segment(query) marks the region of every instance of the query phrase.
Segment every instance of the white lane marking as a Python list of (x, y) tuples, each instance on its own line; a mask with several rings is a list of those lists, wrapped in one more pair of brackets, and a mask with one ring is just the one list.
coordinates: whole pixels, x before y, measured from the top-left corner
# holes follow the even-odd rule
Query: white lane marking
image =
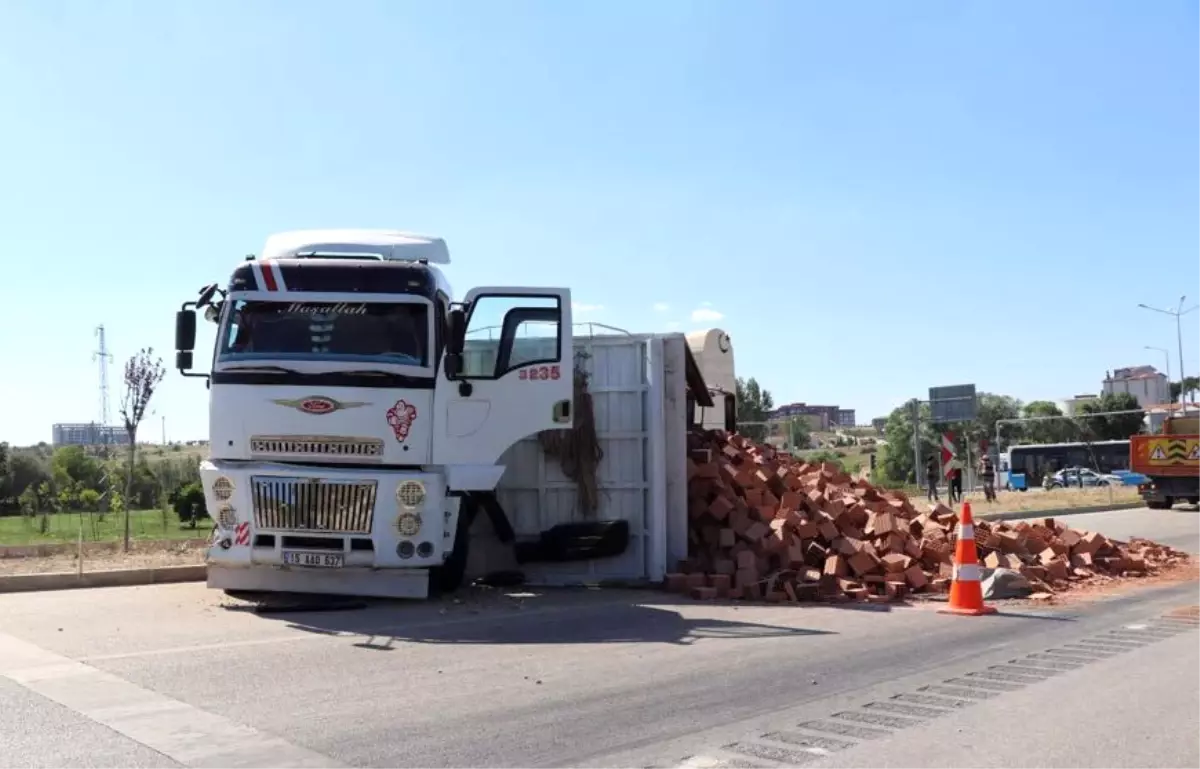
[(337, 767), (343, 766), (326, 756), (290, 743), (285, 740), (131, 683), (121, 678), (0, 632), (0, 675), (32, 692), (64, 706), (183, 765), (193, 767)]
[(1149, 626), (1145, 624), (1134, 624), (1132, 625), (1126, 625), (1124, 629), (1137, 630), (1144, 630)]

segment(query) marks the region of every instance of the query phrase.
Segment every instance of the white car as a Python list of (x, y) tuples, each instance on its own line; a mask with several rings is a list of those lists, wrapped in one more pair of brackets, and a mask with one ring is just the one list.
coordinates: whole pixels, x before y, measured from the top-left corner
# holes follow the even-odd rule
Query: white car
[(1091, 469), (1075, 467), (1061, 470), (1054, 474), (1051, 487), (1062, 487), (1069, 488), (1090, 487), (1114, 485), (1122, 485), (1119, 477), (1108, 474), (1101, 474)]

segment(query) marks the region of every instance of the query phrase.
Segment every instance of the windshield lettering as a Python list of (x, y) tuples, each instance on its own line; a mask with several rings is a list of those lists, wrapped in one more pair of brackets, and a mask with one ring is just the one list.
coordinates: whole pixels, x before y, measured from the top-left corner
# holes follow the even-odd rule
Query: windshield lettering
[(330, 304), (292, 303), (287, 307), (287, 312), (297, 314), (312, 314), (365, 315), (369, 314), (365, 304), (336, 303)]

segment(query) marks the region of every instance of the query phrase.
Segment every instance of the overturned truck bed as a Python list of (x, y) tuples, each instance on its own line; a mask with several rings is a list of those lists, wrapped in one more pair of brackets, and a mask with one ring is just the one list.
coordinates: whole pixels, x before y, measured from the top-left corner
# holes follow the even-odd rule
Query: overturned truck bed
[[(576, 430), (541, 434), (512, 446), (501, 461), (507, 467), (493, 500), (480, 499), (471, 527), (467, 579), (494, 577), (542, 585), (659, 582), (665, 577), (669, 565), (687, 555), (687, 436), (690, 425), (724, 426), (730, 413), (734, 371), (728, 335), (715, 329), (687, 338), (683, 334), (575, 336), (577, 381)], [(591, 419), (594, 438), (579, 423)], [(590, 410), (581, 401), (581, 395), (590, 400)]]

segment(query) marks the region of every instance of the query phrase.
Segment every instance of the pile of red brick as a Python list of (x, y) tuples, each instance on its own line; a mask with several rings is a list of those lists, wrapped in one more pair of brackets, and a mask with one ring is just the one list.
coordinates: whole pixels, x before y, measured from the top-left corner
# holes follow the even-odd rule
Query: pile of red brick
[[(666, 580), (667, 589), (701, 598), (765, 599), (769, 601), (836, 600), (894, 601), (910, 593), (949, 590), (958, 515), (942, 504), (921, 513), (902, 492), (878, 488), (864, 480), (853, 480), (835, 465), (805, 463), (739, 436), (715, 431), (689, 435), (689, 557)], [(1036, 523), (991, 523), (976, 520), (977, 553), (982, 566), (1020, 571), (1037, 591), (1053, 592), (1079, 583), (1147, 574), (1188, 559), (1186, 554), (1147, 541), (1115, 542), (1095, 532), (1078, 532), (1049, 519)]]

